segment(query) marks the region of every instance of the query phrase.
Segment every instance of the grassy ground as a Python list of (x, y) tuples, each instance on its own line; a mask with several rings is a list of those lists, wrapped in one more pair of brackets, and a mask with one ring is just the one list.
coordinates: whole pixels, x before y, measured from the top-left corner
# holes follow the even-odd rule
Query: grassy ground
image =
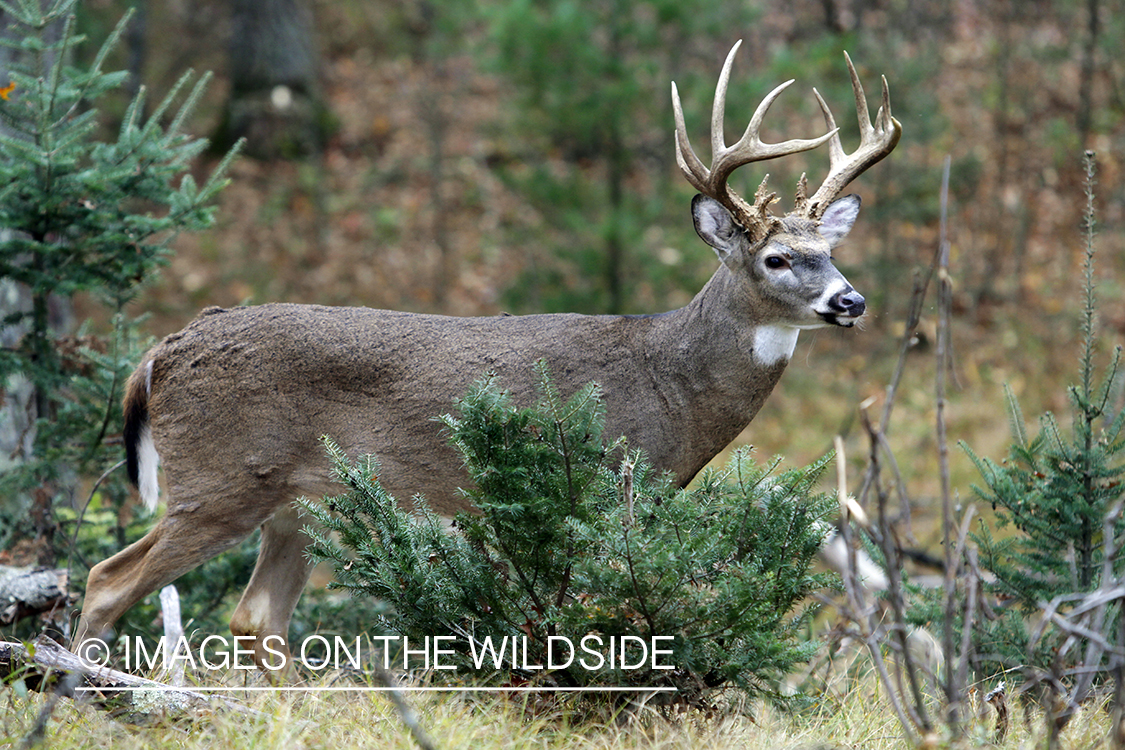
[[(812, 708), (793, 712), (757, 704), (740, 713), (708, 717), (696, 712), (669, 717), (644, 708), (631, 720), (578, 721), (565, 706), (527, 705), (536, 698), (412, 693), (408, 696), (435, 748), (605, 748), (613, 750), (693, 748), (767, 750), (790, 748), (854, 747), (869, 750), (909, 747), (889, 705), (868, 679), (861, 677), (847, 684), (842, 692), (823, 694)], [(407, 749), (418, 747), (387, 697), (376, 693), (258, 693), (247, 698), (244, 704), (260, 712), (256, 717), (224, 712), (174, 719), (156, 719), (142, 726), (120, 722), (95, 707), (64, 700), (57, 705), (47, 730), (46, 745), (53, 748), (230, 748), (336, 749), (354, 747)], [(1038, 710), (1013, 708), (1010, 732), (1002, 743), (993, 743), (994, 714), (982, 708), (974, 693), (963, 739), (953, 744), (940, 728), (920, 743), (923, 747), (976, 747), (1023, 748), (1043, 746), (1043, 720)], [(22, 697), (12, 689), (0, 693), (0, 748), (17, 747), (34, 723), (46, 697), (35, 692)], [(1110, 718), (1103, 706), (1091, 705), (1085, 708), (1063, 733), (1064, 747), (1093, 747), (1105, 740)]]

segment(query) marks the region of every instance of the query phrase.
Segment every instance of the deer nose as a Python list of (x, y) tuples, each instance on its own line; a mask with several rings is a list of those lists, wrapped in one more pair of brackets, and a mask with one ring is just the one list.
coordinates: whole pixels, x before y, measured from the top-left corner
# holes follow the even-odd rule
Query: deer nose
[(830, 299), (829, 306), (836, 312), (851, 317), (859, 317), (865, 312), (866, 306), (864, 297), (854, 290), (850, 289), (841, 292)]

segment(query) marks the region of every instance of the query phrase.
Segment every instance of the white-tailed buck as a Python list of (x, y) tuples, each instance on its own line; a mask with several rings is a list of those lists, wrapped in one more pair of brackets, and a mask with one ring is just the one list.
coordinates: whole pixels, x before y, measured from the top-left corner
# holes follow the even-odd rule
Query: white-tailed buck
[[(837, 197), (851, 180), (892, 151), (902, 130), (891, 114), (886, 79), (874, 126), (857, 73), (848, 60), (861, 134), (858, 150), (845, 154), (832, 115), (817, 93), (829, 133), (815, 139), (766, 144), (758, 137), (762, 119), (788, 82), (776, 88), (759, 104), (742, 139), (728, 148), (723, 137), (724, 97), (737, 43), (725, 61), (717, 87), (711, 120), (713, 165), (705, 168), (689, 145), (678, 95), (673, 85), (678, 165), (700, 194), (691, 202), (695, 228), (722, 263), (705, 286), (685, 308), (647, 316), (589, 316), (570, 314), (460, 318), (365, 309), (283, 304), (205, 310), (182, 331), (169, 336), (147, 353), (127, 385), (125, 438), (130, 475), (149, 509), (157, 505), (157, 463), (164, 464), (167, 510), (147, 536), (91, 569), (76, 641), (102, 634), (138, 600), (262, 528), (258, 563), (229, 625), (235, 635), (255, 636), (260, 665), (270, 660), (261, 640), (287, 633), (291, 615), (310, 572), (303, 550), (308, 542), (291, 501), (336, 492), (320, 438), (328, 434), (351, 455), (375, 454), (381, 463), (380, 482), (403, 501), (421, 492), (437, 512), (449, 515), (466, 508), (456, 489), (467, 481), (460, 460), (434, 420), (482, 374), (494, 370), (517, 402), (530, 404), (536, 383), (532, 364), (542, 357), (563, 394), (596, 380), (604, 390), (608, 437), (621, 435), (684, 485), (748, 425), (776, 384), (793, 353), (799, 329), (854, 325), (865, 312), (865, 302), (832, 263), (830, 251), (846, 237), (860, 209), (858, 196)], [(793, 210), (780, 218), (769, 211), (776, 196), (759, 187), (752, 205), (731, 191), (727, 178), (741, 165), (813, 149), (827, 142), (830, 152), (829, 175), (810, 197), (802, 176)]]

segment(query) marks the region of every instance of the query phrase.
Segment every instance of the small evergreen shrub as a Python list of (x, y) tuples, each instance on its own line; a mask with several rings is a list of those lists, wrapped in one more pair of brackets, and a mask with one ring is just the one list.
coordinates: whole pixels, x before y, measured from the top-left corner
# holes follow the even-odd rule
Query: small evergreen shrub
[[(128, 13), (101, 45), (88, 68), (73, 64), (82, 37), (75, 32), (75, 0), (15, 0), (0, 4), (9, 32), (0, 42), (9, 49), (0, 102), (0, 283), (15, 289), (27, 303), (6, 305), (0, 322), (5, 339), (16, 343), (0, 350), (0, 392), (28, 394), (18, 401), (27, 417), (5, 414), (25, 436), (0, 477), (0, 543), (31, 533), (47, 547), (57, 545), (47, 520), (57, 506), (72, 505), (80, 476), (97, 476), (116, 461), (118, 446), (106, 452), (107, 438), (120, 430), (120, 392), (135, 356), (135, 332), (120, 311), (165, 258), (169, 241), (178, 231), (203, 229), (212, 223), (212, 200), (226, 182), (224, 176), (234, 151), (199, 186), (187, 170), (208, 143), (182, 132), (208, 78), (202, 76), (176, 110), (172, 109), (192, 77), (189, 73), (147, 114), (144, 88), (130, 102), (113, 140), (103, 140), (98, 103), (127, 80), (126, 71), (104, 71), (105, 63), (127, 28)], [(75, 337), (51, 324), (50, 307), (80, 292), (88, 292), (117, 314), (112, 336), (83, 331)], [(126, 495), (122, 482), (106, 490), (118, 504)], [(34, 502), (39, 519), (30, 523), (24, 515)], [(52, 550), (43, 551), (41, 562), (53, 562)]]
[[(680, 491), (621, 441), (603, 441), (604, 408), (596, 385), (589, 385), (565, 401), (539, 362), (540, 398), (534, 408), (518, 408), (492, 376), (483, 377), (456, 405), (460, 415), (442, 417), (451, 441), (463, 455), (473, 486), (465, 491), (480, 514), (459, 514), (452, 530), (418, 498), (413, 511), (406, 511), (378, 485), (378, 459), (366, 456), (353, 463), (326, 440), (337, 477), (349, 490), (342, 496), (302, 504), (323, 528), (312, 530), (311, 558), (332, 562), (338, 587), (385, 602), (375, 624), (385, 632), (409, 638), (412, 650), (427, 637), (450, 636), (448, 661), (457, 671), (435, 673), (480, 682), (552, 684), (567, 687), (613, 686), (673, 687), (676, 701), (699, 704), (712, 689), (735, 686), (750, 695), (776, 695), (776, 678), (809, 656), (813, 648), (798, 637), (810, 611), (799, 606), (811, 590), (832, 584), (829, 576), (809, 571), (836, 503), (814, 489), (830, 458), (775, 475), (778, 460), (762, 467), (740, 450), (724, 471), (706, 471), (695, 487)], [(581, 646), (607, 654), (602, 645), (624, 638), (629, 647), (626, 662), (601, 663)], [(479, 659), (488, 644), (516, 644), (516, 659)], [(639, 665), (643, 642), (650, 657)]]
[[(1025, 665), (1042, 670), (1051, 668), (1065, 674), (1078, 663), (1058, 663), (1060, 647), (1068, 634), (1050, 625), (1029, 650), (1031, 630), (1039, 622), (1041, 609), (1058, 596), (1092, 593), (1104, 585), (1112, 586), (1125, 569), (1120, 551), (1125, 520), (1119, 513), (1110, 527), (1115, 539), (1109, 541), (1104, 533), (1107, 517), (1125, 496), (1122, 478), (1125, 473), (1125, 413), (1114, 403), (1121, 357), (1120, 346), (1113, 352), (1100, 385), (1095, 380), (1096, 359), (1094, 265), (1093, 154), (1088, 151), (1084, 283), (1085, 291), (1079, 383), (1066, 389), (1071, 406), (1068, 431), (1051, 412), (1040, 416), (1038, 434), (1031, 438), (1015, 395), (1007, 390), (1013, 439), (1006, 459), (999, 463), (976, 453), (967, 443), (961, 444), (980, 473), (984, 485), (972, 488), (995, 512), (997, 533), (982, 520), (971, 535), (978, 549), (981, 568), (991, 574), (981, 587), (998, 606), (972, 622), (974, 654), (971, 661), (980, 676), (987, 677)], [(936, 596), (914, 612), (916, 621), (941, 621)], [(1115, 625), (1102, 634), (1111, 644), (1119, 641)], [(1082, 649), (1069, 649), (1067, 660), (1082, 660)], [(1063, 615), (1082, 597), (1076, 596), (1057, 610)], [(1106, 621), (1116, 623), (1118, 606), (1111, 604)], [(955, 625), (959, 633), (964, 628), (963, 617)], [(1107, 548), (1114, 552), (1110, 561), (1105, 559)]]
[[(980, 563), (996, 577), (986, 588), (991, 594), (1013, 603), (1010, 612), (992, 622), (979, 624), (992, 647), (1005, 662), (1025, 663), (1044, 668), (1051, 664), (1066, 634), (1050, 628), (1029, 654), (1026, 616), (1037, 612), (1057, 595), (1089, 592), (1113, 583), (1123, 570), (1119, 546), (1125, 520), (1120, 513), (1111, 527), (1119, 545), (1115, 547), (1102, 533), (1107, 516), (1125, 495), (1122, 477), (1125, 472), (1125, 412), (1111, 403), (1121, 358), (1120, 346), (1113, 352), (1101, 384), (1095, 382), (1096, 319), (1093, 154), (1088, 152), (1083, 314), (1080, 383), (1067, 389), (1071, 410), (1069, 431), (1063, 429), (1054, 415), (1047, 413), (1040, 418), (1039, 433), (1030, 439), (1016, 398), (1008, 391), (1013, 437), (1007, 460), (1000, 465), (964, 447), (986, 484), (973, 489), (995, 509), (998, 529), (1012, 528), (1015, 532), (998, 538), (982, 525), (974, 538), (980, 550)], [(1115, 555), (1108, 568), (1113, 578), (1104, 581), (1106, 545)], [(1077, 649), (1072, 658), (1083, 657)], [(1116, 642), (1114, 633), (1104, 634)]]
[[(0, 351), (0, 389), (31, 386), (27, 409), (32, 423), (16, 460), (0, 477), (0, 541), (34, 496), (70, 499), (77, 475), (100, 474), (111, 462), (102, 450), (106, 437), (119, 430), (119, 391), (135, 357), (131, 327), (120, 311), (168, 255), (168, 244), (178, 231), (206, 229), (213, 222), (212, 200), (226, 183), (224, 175), (236, 151), (230, 153), (203, 184), (198, 186), (188, 169), (208, 143), (182, 131), (209, 78), (200, 77), (185, 98), (180, 96), (193, 77), (188, 72), (149, 113), (144, 87), (129, 103), (113, 139), (103, 139), (101, 100), (124, 84), (128, 72), (103, 70), (107, 60), (127, 29), (131, 13), (123, 17), (86, 67), (73, 64), (82, 37), (75, 32), (75, 0), (15, 0), (0, 4), (9, 32), (0, 43), (9, 48), (0, 103), (0, 283), (14, 286), (27, 301), (4, 308), (0, 325), (17, 343)], [(112, 337), (85, 331), (74, 337), (50, 324), (50, 307), (80, 292), (88, 292), (118, 315)]]

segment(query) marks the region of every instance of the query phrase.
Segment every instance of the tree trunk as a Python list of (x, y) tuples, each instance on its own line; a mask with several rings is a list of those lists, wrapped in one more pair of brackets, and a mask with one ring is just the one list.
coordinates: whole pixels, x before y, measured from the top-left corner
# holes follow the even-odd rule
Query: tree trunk
[[(37, 294), (25, 285), (6, 277), (0, 279), (0, 319), (20, 313), (28, 315), (16, 324), (0, 325), (0, 347), (13, 351), (28, 348), (37, 353), (41, 363), (54, 357), (54, 339), (73, 330), (73, 309), (70, 299), (55, 295)], [(50, 419), (52, 406), (48, 393), (27, 376), (33, 370), (27, 370), (0, 382), (0, 473), (36, 459), (37, 419)], [(36, 563), (49, 566), (55, 563), (54, 535), (56, 530), (52, 513), (53, 495), (41, 486), (28, 495), (13, 497), (0, 497), (0, 514), (20, 519), (20, 534), (35, 536)], [(8, 70), (21, 53), (14, 46), (18, 40), (7, 26), (13, 19), (0, 10), (0, 35), (6, 44), (0, 45), (0, 69)], [(61, 39), (62, 21), (57, 21), (49, 27), (46, 39), (53, 43)], [(12, 138), (26, 138), (25, 134), (12, 130), (0, 119), (0, 134)], [(0, 243), (13, 239), (13, 230), (0, 226)], [(54, 51), (48, 50), (44, 69), (49, 69)], [(19, 262), (36, 262), (29, 255)], [(29, 524), (22, 515), (32, 511)], [(0, 80), (7, 84), (9, 78), (5, 75)]]
[(325, 140), (328, 120), (324, 106), (320, 100), (317, 82), (319, 59), (313, 40), (314, 26), (311, 12), (304, 0), (231, 0), (232, 24), (229, 54), (231, 90), (224, 117), (213, 140), (218, 150), (225, 151), (239, 138), (247, 138), (245, 153), (263, 159), (300, 157), (319, 152)]

